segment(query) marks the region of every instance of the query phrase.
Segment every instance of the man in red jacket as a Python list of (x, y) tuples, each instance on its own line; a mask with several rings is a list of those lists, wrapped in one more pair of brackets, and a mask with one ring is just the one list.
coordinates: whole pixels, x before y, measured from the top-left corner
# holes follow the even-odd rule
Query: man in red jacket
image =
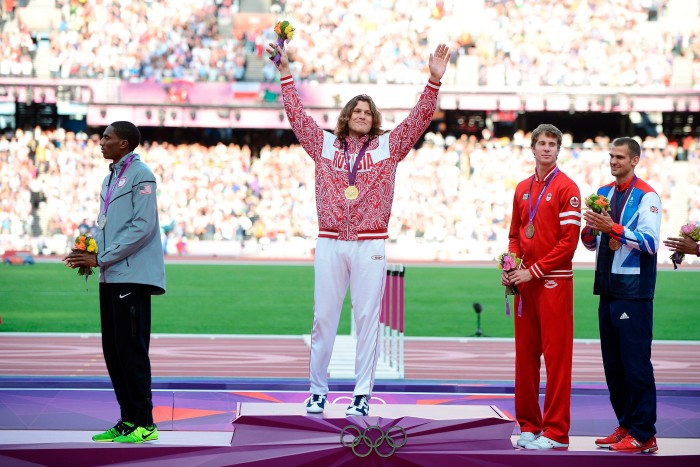
[[(521, 268), (502, 274), (502, 285), (516, 285), (521, 293), (515, 297), (516, 316), (514, 320), (516, 356), (515, 369), (515, 412), (522, 433), (516, 445), (529, 449), (567, 449), (569, 444), (571, 376), (573, 343), (573, 280), (572, 259), (577, 246), (581, 223), (580, 192), (576, 184), (556, 166), (562, 139), (562, 132), (551, 124), (542, 124), (534, 130), (530, 139), (536, 166), (535, 174), (519, 183), (515, 192), (509, 238), (509, 250), (522, 259)], [(543, 414), (539, 406), (540, 359), (543, 354), (545, 360), (547, 379)]]
[(387, 132), (381, 129), (382, 118), (372, 99), (364, 93), (352, 98), (341, 111), (334, 133), (325, 131), (306, 113), (293, 81), (286, 51), (271, 43), (268, 53), (281, 55), (277, 65), (280, 72), (285, 111), (291, 127), (302, 146), (315, 163), (315, 187), (319, 232), (314, 261), (315, 281), (313, 326), (311, 336), (310, 377), (310, 396), (306, 405), (307, 413), (322, 413), (325, 407), (328, 390), (328, 370), (343, 302), (349, 285), (351, 291), (352, 311), (357, 333), (355, 368), (356, 381), (352, 402), (346, 411), (347, 415), (367, 416), (379, 351), (379, 315), (386, 274), (385, 241), (388, 237), (387, 229), (391, 213), (397, 165), (403, 160), (430, 124), (436, 107), (438, 90), (449, 59), (448, 47), (441, 43), (429, 59), (430, 78), (416, 105), (407, 118), (394, 129)]

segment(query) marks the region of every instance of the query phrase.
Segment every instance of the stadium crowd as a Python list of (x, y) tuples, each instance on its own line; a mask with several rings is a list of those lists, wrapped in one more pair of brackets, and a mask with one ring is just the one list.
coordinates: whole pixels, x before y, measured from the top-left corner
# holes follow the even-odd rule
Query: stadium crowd
[(299, 0), (285, 0), (285, 11), (299, 27), (294, 39), (294, 47), (305, 52), (296, 56), (299, 78), (323, 81), (422, 84), (422, 72), (429, 43), (444, 41), (451, 45), (458, 66), (452, 68), (455, 74), (444, 82), (459, 81), (457, 74), (472, 71), (459, 65), (460, 60), (477, 59), (479, 85), (498, 86), (669, 86), (674, 56), (692, 54), (697, 47), (695, 36), (661, 24), (654, 20), (666, 1), (626, 0), (569, 2), (545, 0), (486, 0), (479, 2), (400, 0), (377, 2), (371, 0), (330, 2)]
[[(290, 20), (297, 27), (290, 52), (296, 79), (324, 82), (401, 83), (422, 84), (430, 43), (447, 42), (453, 52), (451, 74), (443, 79), (447, 83), (477, 83), (482, 86), (637, 86), (661, 88), (671, 85), (675, 59), (688, 60), (692, 84), (700, 84), (700, 41), (698, 32), (679, 27), (676, 21), (666, 18), (668, 4), (674, 0), (586, 0), (578, 2), (559, 0), (483, 0), (477, 3), (454, 0), (337, 0), (280, 0), (272, 3), (273, 16)], [(232, 19), (237, 13), (237, 2), (229, 0), (181, 0), (176, 9), (164, 0), (141, 2), (129, 0), (55, 0), (61, 17), (50, 33), (50, 74), (57, 78), (90, 78), (117, 77), (134, 81), (183, 79), (194, 81), (242, 81), (251, 54), (261, 56), (263, 45), (275, 37), (273, 30), (232, 30), (229, 22), (220, 22), (222, 15)], [(27, 30), (3, 33), (1, 72), (31, 71), (31, 50), (27, 54)], [(274, 80), (274, 71), (269, 63), (263, 65), (263, 79)]]
[(36, 45), (28, 28), (20, 24), (19, 30), (12, 32), (0, 32), (0, 78), (11, 77), (32, 77), (34, 74), (33, 54), (36, 49)]
[[(165, 239), (181, 245), (202, 240), (238, 241), (255, 240), (263, 244), (301, 240), (312, 244), (317, 232), (313, 177), (314, 166), (300, 146), (264, 147), (256, 157), (248, 146), (218, 144), (214, 146), (144, 142), (138, 152), (158, 177), (158, 199)], [(399, 165), (389, 239), (395, 243), (443, 243), (451, 245), (451, 254), (467, 257), (475, 253), (496, 254), (505, 246), (515, 183), (532, 173), (534, 165), (529, 146), (529, 135), (518, 132), (510, 139), (478, 139), (474, 137), (444, 137), (439, 133), (427, 133), (422, 144)], [(66, 248), (77, 233), (93, 230), (100, 187), (94, 183), (107, 174), (107, 165), (100, 154), (99, 135), (75, 134), (62, 130), (17, 131), (11, 138), (0, 137), (0, 238), (6, 248), (9, 239), (25, 246), (36, 236), (65, 238)], [(602, 137), (574, 145), (568, 137), (560, 154), (560, 167), (578, 183), (583, 197), (593, 193), (595, 188), (612, 180), (609, 167), (608, 138)], [(661, 136), (643, 141), (643, 156), (636, 173), (654, 187), (664, 200), (663, 236), (675, 235), (680, 226), (670, 225), (671, 193), (676, 179), (673, 166), (678, 147)], [(685, 140), (689, 163), (687, 191), (689, 196), (688, 221), (700, 222), (700, 139)]]
[(61, 21), (50, 34), (51, 58), (50, 70), (53, 78), (92, 78), (115, 77), (127, 80), (157, 80), (183, 79), (193, 81), (230, 81), (241, 80), (245, 71), (245, 46), (248, 42), (218, 31), (217, 11), (228, 3), (210, 0), (180, 0), (174, 9), (171, 3), (161, 0), (146, 2), (124, 0), (110, 1), (87, 1), (57, 0), (61, 15)]

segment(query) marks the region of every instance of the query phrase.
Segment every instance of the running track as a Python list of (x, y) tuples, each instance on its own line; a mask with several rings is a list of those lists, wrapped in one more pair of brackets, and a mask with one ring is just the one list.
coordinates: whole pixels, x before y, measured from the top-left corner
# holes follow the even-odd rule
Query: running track
[[(309, 351), (301, 337), (249, 336), (188, 336), (154, 335), (151, 342), (152, 373), (155, 378), (189, 378), (196, 377), (217, 379), (262, 378), (307, 378)], [(469, 339), (407, 339), (405, 346), (405, 380), (449, 381), (454, 382), (465, 381), (512, 382), (514, 378), (514, 345), (512, 340), (502, 339), (473, 338)], [(98, 335), (0, 333), (0, 376), (107, 376)], [(657, 384), (700, 384), (700, 346), (696, 342), (654, 342), (652, 356)], [(598, 341), (576, 341), (574, 347), (573, 383), (600, 383), (604, 381)]]

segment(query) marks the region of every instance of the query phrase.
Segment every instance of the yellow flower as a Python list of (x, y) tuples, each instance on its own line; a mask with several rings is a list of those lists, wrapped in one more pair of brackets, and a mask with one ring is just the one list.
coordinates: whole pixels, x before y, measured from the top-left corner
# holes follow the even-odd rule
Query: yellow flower
[(87, 251), (91, 253), (96, 253), (98, 249), (97, 246), (96, 241), (92, 238), (91, 237), (88, 243), (87, 250)]
[(291, 40), (293, 37), (294, 29), (290, 23), (285, 29), (284, 32), (286, 36), (287, 39)]

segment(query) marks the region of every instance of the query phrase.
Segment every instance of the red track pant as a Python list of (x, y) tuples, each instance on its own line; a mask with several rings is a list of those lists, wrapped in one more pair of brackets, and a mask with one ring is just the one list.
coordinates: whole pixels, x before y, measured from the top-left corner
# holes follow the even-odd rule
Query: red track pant
[[(541, 433), (545, 436), (558, 442), (569, 443), (571, 383), (573, 340), (573, 279), (539, 279), (535, 279), (519, 287), (521, 295), (515, 297), (515, 343), (516, 351), (515, 374), (515, 404), (516, 418), (523, 432)], [(543, 354), (547, 374), (544, 401), (544, 412), (540, 410), (539, 396), (541, 359)], [(518, 303), (522, 298), (522, 316), (518, 316)]]

